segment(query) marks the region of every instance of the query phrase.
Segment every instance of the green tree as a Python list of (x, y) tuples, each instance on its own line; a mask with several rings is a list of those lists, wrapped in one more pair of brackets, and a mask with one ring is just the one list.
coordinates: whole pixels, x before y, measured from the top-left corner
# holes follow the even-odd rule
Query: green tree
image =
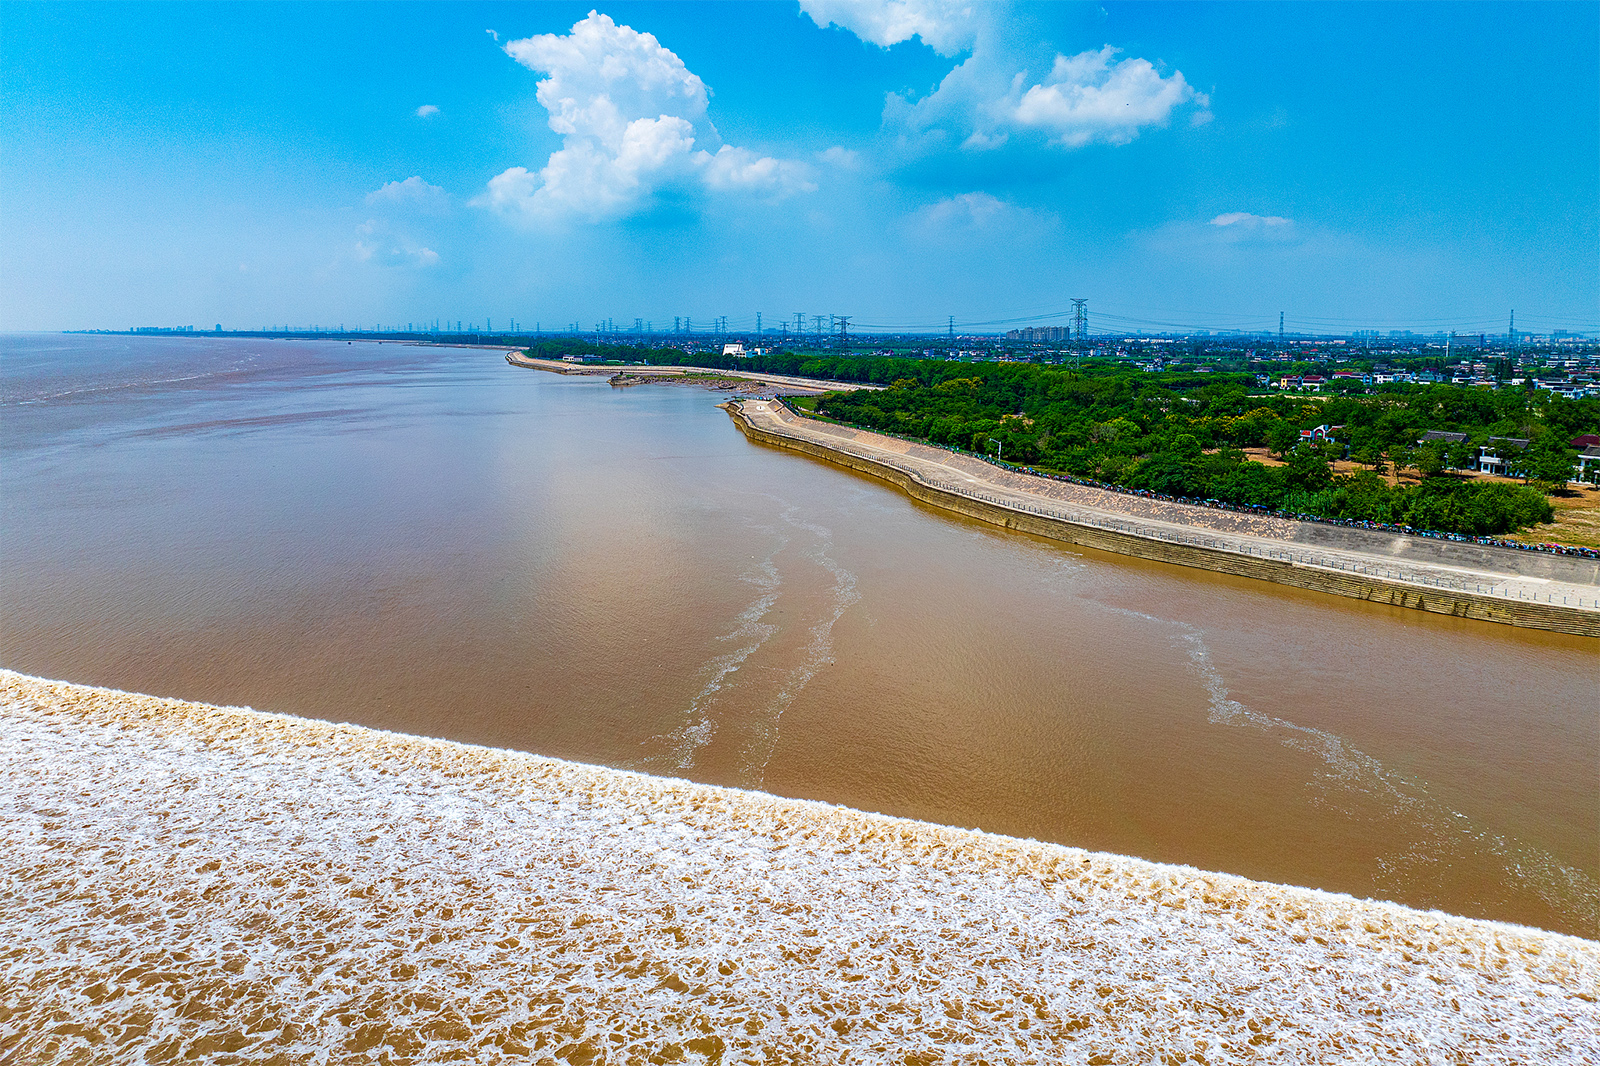
[(1267, 444), (1271, 453), (1281, 458), (1286, 456), (1300, 440), (1299, 430), (1292, 424), (1280, 419), (1269, 426), (1266, 433)]
[(1431, 443), (1418, 446), (1413, 453), (1413, 462), (1420, 475), (1424, 478), (1434, 477), (1442, 473), (1445, 465), (1440, 447)]
[(1287, 456), (1285, 474), (1287, 485), (1292, 489), (1296, 489), (1309, 493), (1318, 493), (1332, 485), (1333, 475), (1329, 464), (1318, 449), (1306, 446), (1293, 449)]
[(1373, 473), (1381, 475), (1387, 471), (1387, 466), (1382, 452), (1375, 444), (1369, 443), (1355, 450), (1352, 455), (1352, 460), (1356, 463), (1369, 468)]
[(1469, 440), (1451, 444), (1446, 451), (1446, 460), (1449, 467), (1456, 470), (1463, 470), (1471, 468), (1475, 463), (1478, 447)]
[(1547, 494), (1564, 491), (1567, 483), (1575, 478), (1575, 472), (1577, 455), (1575, 451), (1546, 444), (1533, 444), (1526, 451), (1526, 476)]

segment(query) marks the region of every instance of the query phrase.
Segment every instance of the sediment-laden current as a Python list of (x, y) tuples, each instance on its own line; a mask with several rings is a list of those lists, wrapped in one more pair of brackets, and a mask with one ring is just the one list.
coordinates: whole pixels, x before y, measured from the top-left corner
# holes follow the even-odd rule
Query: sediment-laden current
[(0, 338), (0, 665), (30, 674), (324, 719), (662, 774), (1596, 937), (1600, 932), (1600, 658), (1593, 641), (1439, 617), (1090, 552), (994, 530), (920, 507), (881, 483), (744, 439), (708, 393), (692, 388), (630, 387), (507, 367), (500, 351), (194, 338), (32, 336)]
[(1600, 1056), (1600, 946), (1587, 940), (747, 792), (343, 726), (46, 682), (0, 671), (0, 898), (7, 936), (0, 948), (0, 1055), (15, 1061), (746, 1063), (1535, 1062), (1584, 1062)]

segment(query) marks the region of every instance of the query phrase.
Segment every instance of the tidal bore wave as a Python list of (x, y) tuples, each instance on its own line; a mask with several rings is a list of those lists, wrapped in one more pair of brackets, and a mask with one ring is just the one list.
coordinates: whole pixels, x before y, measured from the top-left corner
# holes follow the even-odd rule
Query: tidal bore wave
[(1583, 939), (752, 793), (337, 725), (0, 674), (0, 906), (0, 1060), (31, 1062), (649, 1062), (1110, 1063), (1273, 1061), (1582, 1062), (1600, 1059), (1600, 944)]

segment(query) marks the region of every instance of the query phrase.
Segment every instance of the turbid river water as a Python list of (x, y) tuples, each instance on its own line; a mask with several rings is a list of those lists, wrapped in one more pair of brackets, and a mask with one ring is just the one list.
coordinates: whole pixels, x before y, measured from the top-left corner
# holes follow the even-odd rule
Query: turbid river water
[(708, 392), (680, 385), (611, 389), (602, 378), (569, 378), (508, 367), (496, 351), (344, 343), (15, 335), (0, 341), (0, 664), (35, 675), (343, 721), (661, 773), (1578, 933), (1600, 936), (1600, 651), (1592, 641), (1426, 615), (1081, 550), (992, 529), (920, 507), (881, 483), (744, 440)]

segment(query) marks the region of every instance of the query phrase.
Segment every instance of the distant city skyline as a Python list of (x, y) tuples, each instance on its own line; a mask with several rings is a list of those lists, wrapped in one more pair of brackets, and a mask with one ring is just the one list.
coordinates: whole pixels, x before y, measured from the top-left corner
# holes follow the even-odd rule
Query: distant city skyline
[(967, 4), (944, 0), (801, 0), (796, 3), (94, 6), (5, 3), (0, 71), (0, 330), (107, 329), (174, 324), (254, 330), (271, 323), (537, 322), (547, 333), (590, 324), (728, 320), (734, 333), (847, 314), (852, 333), (1070, 326), (1073, 298), (1088, 298), (1093, 332), (1250, 331), (1343, 334), (1361, 330), (1505, 334), (1514, 308), (1519, 334), (1600, 331), (1600, 4)]

